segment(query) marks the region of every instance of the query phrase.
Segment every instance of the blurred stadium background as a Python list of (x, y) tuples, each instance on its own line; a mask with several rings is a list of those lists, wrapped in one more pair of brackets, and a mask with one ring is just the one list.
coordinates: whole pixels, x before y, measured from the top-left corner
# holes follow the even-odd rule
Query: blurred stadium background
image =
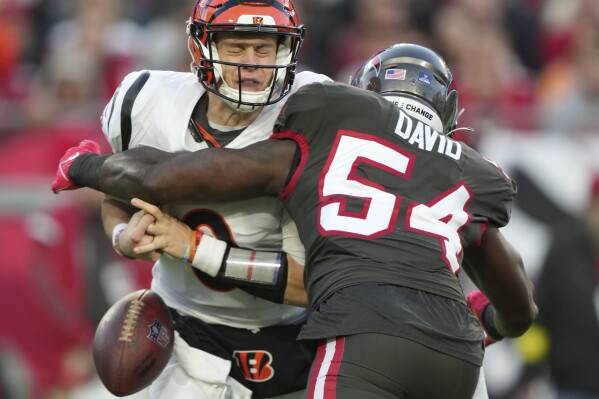
[[(87, 189), (56, 196), (49, 191), (58, 159), (67, 148), (88, 137), (104, 143), (99, 122), (100, 111), (126, 73), (139, 69), (189, 70), (185, 25), (193, 0), (0, 0), (0, 399), (80, 399), (112, 397), (96, 381), (89, 346), (97, 323), (109, 304), (129, 292), (150, 285), (150, 263), (128, 261), (115, 255), (101, 228), (99, 211), (100, 195)], [(503, 231), (522, 253), (528, 273), (535, 279), (539, 273), (552, 228), (565, 219), (578, 217), (585, 206), (589, 192), (589, 180), (599, 169), (599, 0), (294, 0), (301, 19), (308, 29), (301, 55), (301, 68), (325, 73), (336, 80), (347, 82), (362, 60), (393, 42), (412, 42), (432, 47), (448, 60), (460, 92), (460, 107), (465, 109), (459, 125), (475, 127), (476, 133), (460, 132), (458, 137), (501, 165), (519, 184), (520, 194), (514, 205), (512, 222)], [(488, 349), (484, 365), (491, 399), (554, 398), (552, 383), (542, 367), (543, 342), (528, 334), (523, 339), (499, 343)]]

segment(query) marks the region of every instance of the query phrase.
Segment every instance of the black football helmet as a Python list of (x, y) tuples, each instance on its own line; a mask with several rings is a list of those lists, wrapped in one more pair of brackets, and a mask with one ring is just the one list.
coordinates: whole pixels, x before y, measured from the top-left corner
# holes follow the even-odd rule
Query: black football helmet
[(393, 45), (381, 51), (365, 62), (356, 73), (351, 82), (352, 86), (379, 93), (395, 103), (410, 114), (429, 124), (436, 130), (444, 134), (451, 136), (457, 125), (458, 111), (458, 95), (457, 90), (451, 88), (453, 77), (445, 62), (440, 55), (428, 48), (419, 45), (402, 43)]

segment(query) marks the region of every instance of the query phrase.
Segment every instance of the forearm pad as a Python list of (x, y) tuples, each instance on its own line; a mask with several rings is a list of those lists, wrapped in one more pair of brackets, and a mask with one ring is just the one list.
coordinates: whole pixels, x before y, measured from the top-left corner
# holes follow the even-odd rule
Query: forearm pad
[(288, 270), (288, 266), (286, 254), (281, 252), (265, 252), (229, 247), (218, 275), (217, 278), (222, 281), (237, 287), (250, 294), (269, 301), (277, 303), (283, 303), (287, 284)]
[(286, 254), (282, 252), (256, 251), (247, 249), (232, 247), (225, 242), (204, 234), (199, 230), (196, 236), (190, 239), (190, 252), (195, 253), (191, 258), (192, 266), (221, 281), (241, 289), (255, 296), (277, 303), (283, 303), (285, 291), (287, 284), (288, 267)]

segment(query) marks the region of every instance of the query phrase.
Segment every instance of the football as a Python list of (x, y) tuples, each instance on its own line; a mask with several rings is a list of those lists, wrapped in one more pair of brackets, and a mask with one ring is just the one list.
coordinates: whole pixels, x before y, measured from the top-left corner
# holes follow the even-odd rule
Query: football
[(104, 385), (113, 395), (122, 396), (130, 395), (143, 389), (152, 383), (165, 367), (172, 353), (174, 344), (174, 325), (167, 306), (159, 295), (148, 289), (143, 289), (129, 294), (118, 301), (107, 311), (97, 327), (93, 342), (93, 356), (97, 374)]

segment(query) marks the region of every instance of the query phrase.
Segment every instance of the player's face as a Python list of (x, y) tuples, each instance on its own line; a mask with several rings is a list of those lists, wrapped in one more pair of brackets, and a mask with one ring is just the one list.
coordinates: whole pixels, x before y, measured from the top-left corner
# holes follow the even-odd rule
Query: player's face
[[(242, 64), (265, 65), (274, 65), (276, 60), (278, 41), (276, 35), (268, 34), (250, 34), (220, 33), (216, 39), (217, 48), (219, 56), (222, 61)], [(223, 65), (222, 70), (224, 79), (231, 88), (238, 89), (241, 84), (242, 91), (261, 91), (266, 89), (270, 85), (274, 72), (272, 68), (241, 67), (227, 65)]]

